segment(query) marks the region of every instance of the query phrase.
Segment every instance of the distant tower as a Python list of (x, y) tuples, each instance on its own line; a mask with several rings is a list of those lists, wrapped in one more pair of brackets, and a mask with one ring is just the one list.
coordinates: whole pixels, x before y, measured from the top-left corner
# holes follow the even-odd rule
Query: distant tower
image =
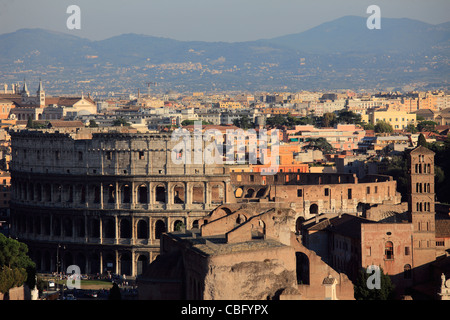
[(435, 237), (435, 187), (434, 183), (435, 179), (434, 159), (435, 153), (423, 146), (419, 146), (411, 151), (408, 156), (409, 180), (409, 195), (408, 204), (410, 216), (410, 220), (413, 225), (413, 268), (413, 275), (415, 283), (423, 282), (429, 279), (429, 264), (436, 260)]
[(23, 98), (28, 98), (29, 96), (29, 92), (27, 86), (26, 81), (24, 78), (24, 83), (21, 94)]
[(42, 81), (40, 79), (39, 86), (37, 92), (37, 97), (39, 104), (39, 105), (41, 108), (45, 107), (45, 92), (42, 85)]

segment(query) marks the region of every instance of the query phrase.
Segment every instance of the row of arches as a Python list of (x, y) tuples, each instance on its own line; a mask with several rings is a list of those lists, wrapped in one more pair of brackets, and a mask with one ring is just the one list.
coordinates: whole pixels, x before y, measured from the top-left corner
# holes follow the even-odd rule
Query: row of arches
[(184, 219), (170, 219), (171, 222), (168, 229), (167, 224), (169, 220), (165, 218), (153, 219), (134, 217), (135, 218), (127, 217), (76, 217), (53, 215), (36, 215), (32, 216), (23, 214), (14, 214), (12, 217), (12, 224), (14, 232), (21, 236), (30, 235), (30, 237), (56, 237), (67, 238), (122, 239), (149, 240), (158, 240), (164, 232), (173, 231), (181, 231), (184, 227), (193, 228), (198, 228), (199, 224), (199, 220), (194, 220), (190, 226), (185, 225)]
[(82, 184), (62, 184), (20, 181), (21, 180), (12, 182), (13, 188), (13, 194), (16, 199), (23, 201), (31, 201), (53, 203), (75, 203), (82, 204), (91, 203), (98, 204), (102, 203), (117, 204), (159, 204), (163, 203), (172, 204), (199, 204), (210, 203), (219, 204), (225, 202), (225, 192), (224, 183), (216, 183), (194, 182), (189, 183), (181, 182), (170, 183), (166, 182), (142, 183), (137, 184), (129, 183), (110, 183), (90, 184), (86, 185)]
[(85, 251), (71, 251), (68, 247), (60, 245), (57, 249), (39, 249), (29, 253), (36, 265), (37, 272), (65, 272), (69, 266), (74, 265), (79, 266), (81, 274), (104, 274), (108, 272), (131, 276), (136, 276), (145, 272), (150, 262), (149, 253), (144, 252), (138, 253), (134, 253), (127, 251), (107, 252), (100, 252), (88, 253)]

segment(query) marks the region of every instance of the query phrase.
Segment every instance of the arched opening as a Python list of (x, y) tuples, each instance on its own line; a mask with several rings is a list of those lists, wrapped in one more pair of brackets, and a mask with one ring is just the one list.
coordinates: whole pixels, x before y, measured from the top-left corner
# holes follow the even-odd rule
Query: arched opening
[(103, 234), (104, 232), (103, 237), (105, 238), (114, 239), (115, 237), (115, 223), (113, 219), (109, 218), (102, 220)]
[(94, 274), (101, 273), (100, 266), (100, 261), (99, 254), (93, 254), (90, 256), (89, 263), (89, 273)]
[(43, 224), (43, 229), (44, 235), (49, 236), (50, 234), (50, 217), (46, 216), (42, 219), (44, 219)]
[(78, 253), (76, 257), (76, 263), (75, 263), (80, 269), (81, 274), (85, 274), (86, 272), (86, 258), (84, 254), (80, 253)]
[(182, 231), (182, 230), (184, 227), (184, 223), (180, 220), (176, 220), (174, 223), (174, 229), (172, 230), (177, 231)]
[(120, 238), (131, 238), (131, 224), (128, 218), (122, 218), (120, 221)]
[(385, 244), (385, 259), (388, 260), (393, 259), (394, 257), (394, 247), (392, 242), (391, 241), (387, 241)]
[(93, 202), (96, 203), (100, 203), (101, 199), (101, 195), (100, 188), (99, 186), (93, 186), (92, 189), (94, 191), (93, 193), (94, 197)]
[(148, 260), (147, 256), (143, 255), (141, 255), (138, 257), (137, 264), (137, 275), (141, 275), (141, 274), (145, 273), (146, 269), (148, 265)]
[(114, 185), (109, 185), (107, 188), (107, 202), (110, 203), (114, 203), (115, 201), (115, 189)]
[(312, 204), (310, 207), (310, 214), (318, 214), (318, 205), (316, 204)]
[(236, 224), (238, 225), (243, 223), (247, 220), (245, 216), (241, 214), (238, 214), (236, 220)]
[(199, 227), (199, 220), (194, 220), (192, 225), (192, 229), (198, 229)]
[(122, 203), (130, 203), (131, 201), (131, 194), (130, 187), (129, 185), (125, 185), (121, 187), (122, 199)]
[(296, 252), (296, 269), (297, 283), (300, 284), (309, 285), (310, 279), (310, 273), (309, 260), (307, 256), (302, 252)]
[(260, 220), (259, 220), (257, 224), (253, 226), (252, 231), (252, 239), (264, 239), (265, 237), (265, 232), (266, 230), (264, 221)]
[(155, 239), (160, 239), (162, 234), (168, 231), (166, 229), (166, 224), (161, 220), (157, 220), (155, 224)]
[(51, 185), (49, 184), (45, 184), (44, 187), (44, 201), (49, 202), (53, 201), (52, 200), (51, 191)]
[(199, 185), (195, 185), (197, 186), (193, 186), (192, 191), (192, 202), (195, 204), (202, 204), (205, 202), (204, 197), (204, 190), (203, 186)]
[(264, 195), (267, 189), (265, 188), (260, 188), (256, 194), (256, 198), (262, 198)]
[(214, 203), (223, 203), (224, 195), (224, 189), (223, 185), (213, 185), (211, 188), (211, 202)]
[(185, 191), (184, 186), (180, 185), (176, 185), (175, 187), (174, 185), (173, 192), (174, 196), (173, 201), (174, 204), (184, 204), (185, 202)]
[(249, 188), (246, 193), (245, 198), (252, 198), (255, 192), (254, 189), (250, 188)]
[(79, 217), (76, 221), (75, 227), (76, 231), (76, 236), (79, 237), (84, 237), (85, 235), (85, 229), (84, 220), (80, 218)]
[(148, 239), (148, 225), (146, 221), (144, 220), (139, 220), (137, 226), (137, 238), (140, 239)]
[(54, 217), (52, 222), (53, 224), (53, 235), (56, 236), (61, 236), (61, 226), (59, 218), (55, 217)]
[(148, 189), (146, 185), (142, 185), (138, 187), (138, 202), (142, 204), (144, 204), (148, 203)]
[(122, 275), (126, 275), (130, 276), (131, 274), (131, 258), (129, 253), (123, 253), (120, 258), (120, 264), (121, 270), (120, 274)]
[(155, 197), (156, 195), (155, 201), (161, 203), (165, 203), (166, 201), (166, 189), (164, 185), (157, 185), (155, 189)]
[(108, 255), (107, 253), (104, 259), (104, 267), (105, 271), (113, 272), (117, 272), (115, 270), (115, 257), (114, 255), (109, 253)]
[(241, 198), (243, 195), (243, 189), (240, 187), (236, 189), (235, 192), (235, 197), (237, 198)]
[(100, 236), (100, 223), (99, 219), (95, 218), (90, 221), (90, 237), (95, 238), (99, 238)]
[(296, 219), (295, 230), (297, 234), (301, 234), (303, 223), (305, 222), (305, 218), (303, 217), (299, 217)]
[(73, 234), (72, 229), (72, 222), (69, 217), (68, 219), (67, 217), (63, 219), (64, 236), (68, 237), (72, 237)]

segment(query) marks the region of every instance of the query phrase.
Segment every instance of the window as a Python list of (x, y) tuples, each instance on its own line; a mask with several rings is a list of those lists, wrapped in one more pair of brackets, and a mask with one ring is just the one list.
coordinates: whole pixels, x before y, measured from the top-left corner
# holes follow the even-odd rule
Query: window
[(385, 243), (385, 258), (386, 260), (390, 260), (394, 258), (393, 242), (389, 241)]
[[(144, 158), (144, 152), (143, 151), (139, 151), (139, 160), (143, 160)], [(178, 156), (177, 154), (177, 159), (179, 159)]]
[(405, 247), (405, 256), (406, 256), (410, 255), (410, 247)]
[(348, 199), (352, 199), (352, 189), (348, 189)]
[(302, 189), (298, 189), (297, 192), (297, 197), (302, 197)]
[(324, 194), (325, 196), (329, 196), (329, 188), (325, 188), (324, 190)]
[(367, 187), (366, 189), (366, 193), (369, 194), (370, 194), (370, 187)]

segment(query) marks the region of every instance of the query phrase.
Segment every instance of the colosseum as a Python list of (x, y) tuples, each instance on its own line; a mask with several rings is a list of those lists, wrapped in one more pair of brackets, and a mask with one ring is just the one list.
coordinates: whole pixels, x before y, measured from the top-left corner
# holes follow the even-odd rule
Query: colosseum
[(12, 236), (26, 243), (39, 272), (65, 271), (69, 265), (78, 265), (83, 274), (112, 273), (134, 277), (143, 273), (147, 266), (159, 255), (161, 235), (166, 232), (200, 228), (213, 217), (230, 214), (243, 203), (256, 204), (263, 210), (274, 208), (288, 208), (295, 213), (295, 223), (290, 228), (297, 233), (302, 222), (321, 215), (337, 215), (342, 213), (362, 215), (367, 208), (385, 203), (400, 204), (400, 195), (396, 190), (396, 181), (386, 176), (368, 176), (360, 182), (354, 174), (279, 173), (272, 175), (245, 172), (232, 172), (225, 164), (175, 164), (170, 158), (176, 144), (169, 133), (144, 133), (128, 132), (123, 128), (112, 130), (83, 128), (73, 132), (51, 129), (11, 130), (12, 161), (10, 166), (13, 190), (11, 197)]

